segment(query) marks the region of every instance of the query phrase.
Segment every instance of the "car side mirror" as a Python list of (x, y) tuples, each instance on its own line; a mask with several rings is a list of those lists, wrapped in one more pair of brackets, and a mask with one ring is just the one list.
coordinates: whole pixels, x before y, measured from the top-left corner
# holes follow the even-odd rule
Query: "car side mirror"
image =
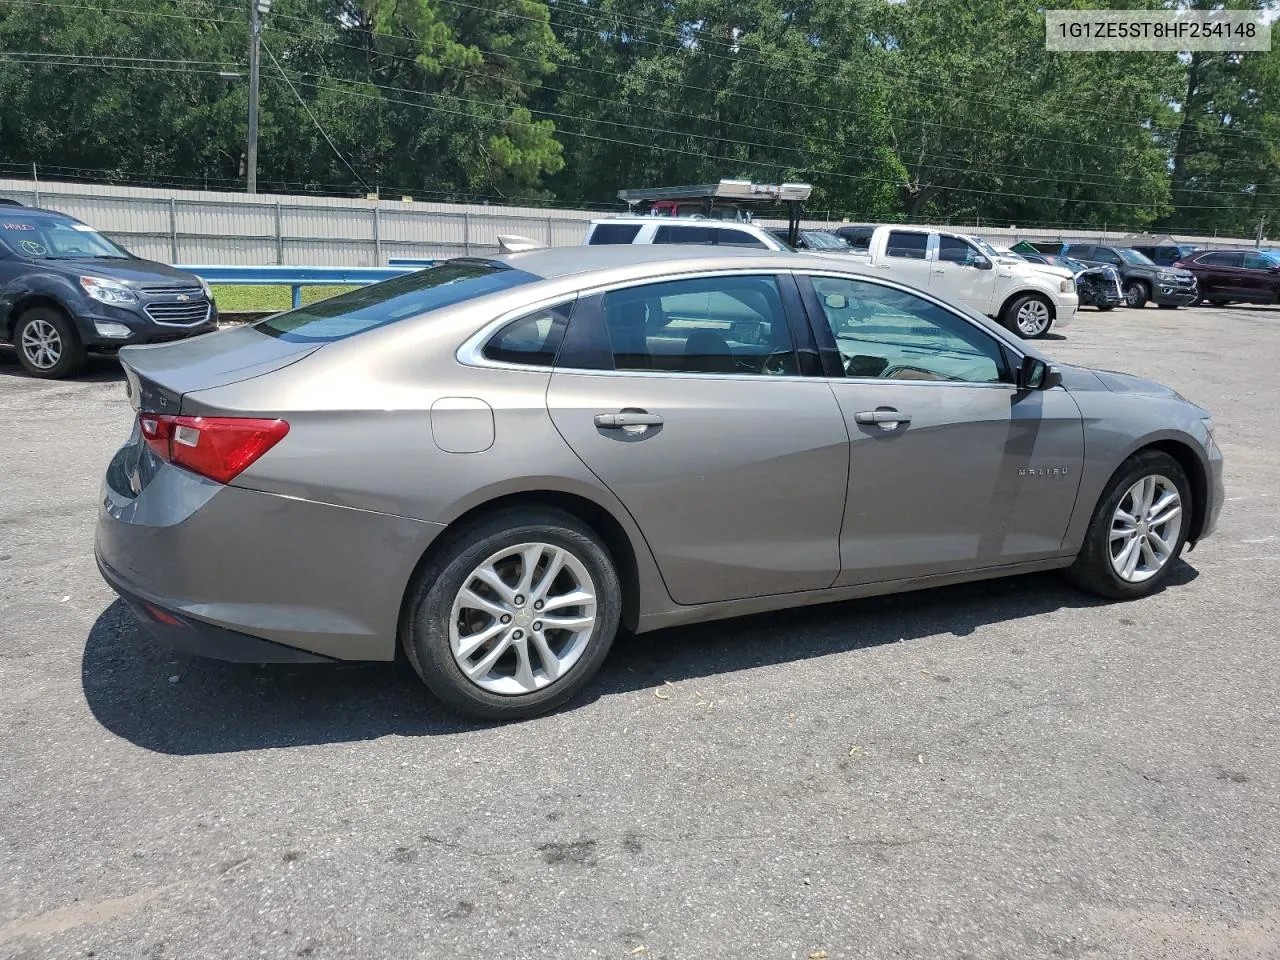
[(1061, 373), (1049, 364), (1039, 358), (1028, 356), (1023, 359), (1018, 372), (1018, 388), (1026, 390), (1045, 390), (1060, 385), (1062, 381)]
[(974, 267), (980, 270), (988, 270), (992, 269), (993, 265), (990, 259), (984, 256), (978, 256), (973, 259), (972, 264)]

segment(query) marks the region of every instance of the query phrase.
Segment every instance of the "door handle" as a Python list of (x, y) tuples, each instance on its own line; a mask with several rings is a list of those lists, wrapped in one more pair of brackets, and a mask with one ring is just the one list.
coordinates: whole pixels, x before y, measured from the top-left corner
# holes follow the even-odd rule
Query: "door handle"
[(943, 274), (946, 272), (944, 268), (935, 268), (932, 272), (936, 274)]
[(879, 425), (883, 431), (891, 431), (911, 422), (911, 415), (892, 409), (881, 409), (872, 411), (855, 412), (855, 421), (860, 424)]
[(597, 414), (594, 418), (594, 422), (597, 427), (608, 429), (619, 429), (629, 427), (644, 427), (661, 425), (664, 421), (660, 415), (643, 412), (619, 412), (621, 413)]

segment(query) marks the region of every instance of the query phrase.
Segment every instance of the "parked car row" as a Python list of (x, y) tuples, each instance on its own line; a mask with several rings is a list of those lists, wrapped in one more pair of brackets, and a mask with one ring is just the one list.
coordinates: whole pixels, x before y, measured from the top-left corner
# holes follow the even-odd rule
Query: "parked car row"
[[(885, 275), (992, 318), (1024, 338), (1042, 337), (1069, 324), (1080, 305), (1110, 310), (1118, 306), (1141, 307), (1150, 301), (1165, 309), (1196, 303), (1280, 302), (1280, 260), (1262, 251), (1202, 251), (1168, 240), (1126, 247), (1092, 243), (1021, 242), (1012, 249), (995, 247), (980, 237), (921, 227), (846, 223), (832, 231), (804, 228), (794, 232), (767, 228), (745, 219), (680, 215), (674, 208), (665, 216), (613, 216), (591, 221), (585, 240), (588, 246), (670, 244), (749, 248), (847, 258), (858, 268)], [(0, 341), (15, 345), (21, 365), (34, 376), (56, 378), (75, 374), (89, 352), (114, 352), (122, 346), (178, 339), (216, 329), (219, 311), (204, 280), (166, 265), (136, 258), (90, 226), (64, 214), (0, 200)]]

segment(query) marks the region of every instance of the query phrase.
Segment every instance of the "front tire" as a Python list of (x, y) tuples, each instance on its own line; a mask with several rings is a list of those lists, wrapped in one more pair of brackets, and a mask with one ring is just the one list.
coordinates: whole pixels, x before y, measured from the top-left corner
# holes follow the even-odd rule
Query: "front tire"
[(1158, 308), (1164, 310), (1174, 310), (1178, 309), (1178, 304), (1158, 304)]
[(1128, 307), (1138, 309), (1144, 307), (1149, 297), (1149, 287), (1142, 281), (1132, 281), (1124, 285), (1123, 291)]
[(517, 720), (551, 711), (578, 693), (600, 668), (614, 640), (621, 614), (621, 586), (612, 557), (597, 536), (576, 518), (557, 510), (525, 508), (500, 512), (460, 532), (416, 578), (406, 606), (403, 639), (409, 661), (432, 692), (446, 704), (470, 716), (488, 720)]
[(83, 367), (86, 355), (85, 349), (72, 321), (62, 311), (49, 307), (33, 307), (22, 314), (14, 328), (13, 339), (19, 362), (31, 376), (47, 379), (60, 379), (73, 375)]
[(1120, 467), (1097, 504), (1078, 557), (1065, 574), (1080, 588), (1111, 599), (1126, 600), (1148, 595), (1159, 589), (1168, 578), (1185, 543), (1191, 520), (1192, 501), (1190, 485), (1182, 466), (1168, 455), (1152, 449), (1133, 456)]
[(1023, 339), (1031, 339), (1043, 337), (1049, 332), (1053, 323), (1053, 308), (1047, 299), (1037, 294), (1028, 294), (1019, 297), (1012, 301), (1005, 310), (1002, 320), (1003, 324)]
[(1114, 309), (1115, 304), (1101, 304), (1096, 307), (1101, 312), (1108, 312)]

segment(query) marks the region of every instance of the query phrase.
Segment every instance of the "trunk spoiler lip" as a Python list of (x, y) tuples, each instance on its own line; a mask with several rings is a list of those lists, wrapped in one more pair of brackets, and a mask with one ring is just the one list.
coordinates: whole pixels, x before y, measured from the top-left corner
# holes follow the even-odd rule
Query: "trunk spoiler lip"
[(127, 397), (134, 411), (173, 415), (204, 412), (186, 410), (191, 396), (196, 393), (228, 386), (281, 370), (313, 354), (326, 344), (293, 344), (294, 349), (242, 366), (219, 368), (216, 363), (193, 364), (189, 367), (159, 365), (159, 369), (145, 361), (150, 351), (145, 347), (136, 351), (128, 346), (120, 350), (119, 359), (125, 375)]

